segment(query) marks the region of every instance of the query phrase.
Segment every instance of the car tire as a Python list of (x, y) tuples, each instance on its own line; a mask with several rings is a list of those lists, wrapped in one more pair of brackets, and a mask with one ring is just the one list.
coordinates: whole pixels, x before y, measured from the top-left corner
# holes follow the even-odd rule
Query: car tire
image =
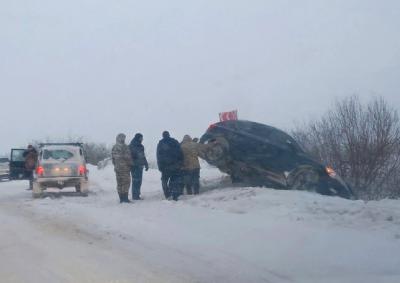
[(293, 190), (312, 191), (317, 191), (319, 186), (320, 178), (319, 174), (318, 173), (313, 167), (309, 166), (300, 166), (291, 173), (288, 177), (287, 182), (289, 189)]
[(33, 183), (32, 190), (32, 197), (35, 198), (40, 198), (42, 197), (43, 189), (43, 188), (38, 182), (34, 181)]
[(89, 190), (88, 189), (88, 181), (84, 180), (86, 181), (80, 181), (80, 183), (79, 184), (75, 186), (77, 194), (78, 193), (80, 193), (84, 195), (87, 195)]
[(318, 193), (325, 195), (334, 196), (336, 196), (347, 199), (355, 199), (354, 194), (351, 189), (338, 183), (334, 184), (332, 184), (324, 183), (319, 189)]
[(227, 153), (229, 148), (228, 143), (225, 138), (219, 137), (213, 142), (208, 144), (208, 148), (205, 153), (205, 157), (207, 161), (213, 164), (217, 163), (224, 159), (225, 159)]
[(240, 177), (236, 175), (230, 175), (231, 180), (233, 184), (237, 183), (241, 183), (243, 182), (243, 178)]

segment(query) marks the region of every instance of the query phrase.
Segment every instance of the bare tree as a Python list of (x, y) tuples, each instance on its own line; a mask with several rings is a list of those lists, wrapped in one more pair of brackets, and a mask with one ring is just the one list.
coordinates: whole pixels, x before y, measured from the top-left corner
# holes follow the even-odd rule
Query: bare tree
[(98, 165), (99, 162), (102, 161), (107, 158), (111, 157), (111, 149), (106, 145), (107, 144), (90, 142), (91, 143), (84, 143), (84, 149), (86, 156), (87, 162), (94, 165)]
[(362, 104), (357, 96), (353, 96), (337, 102), (335, 106), (320, 119), (299, 127), (292, 133), (306, 151), (322, 162), (332, 166), (349, 183), (360, 198), (369, 199), (377, 199), (387, 197), (400, 197), (399, 183), (400, 165), (400, 124), (397, 111), (389, 106), (383, 98), (375, 98), (366, 105)]

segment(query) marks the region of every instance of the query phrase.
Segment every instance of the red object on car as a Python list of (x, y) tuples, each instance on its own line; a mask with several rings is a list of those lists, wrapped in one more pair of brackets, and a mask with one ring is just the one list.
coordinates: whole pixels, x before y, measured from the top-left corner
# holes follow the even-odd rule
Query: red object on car
[(220, 123), (221, 122), (232, 120), (238, 120), (238, 111), (236, 110), (228, 112), (223, 112), (219, 114), (220, 119)]

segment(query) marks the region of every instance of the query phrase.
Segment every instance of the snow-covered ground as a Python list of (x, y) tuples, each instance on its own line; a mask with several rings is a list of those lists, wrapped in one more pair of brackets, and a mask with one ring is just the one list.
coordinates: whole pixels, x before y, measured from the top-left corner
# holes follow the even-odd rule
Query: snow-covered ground
[(400, 283), (400, 201), (390, 200), (375, 202), (352, 201), (304, 192), (270, 190), (263, 188), (234, 188), (226, 186), (225, 178), (217, 170), (207, 167), (202, 170), (203, 193), (199, 196), (185, 196), (178, 202), (167, 201), (162, 198), (159, 172), (153, 169), (145, 173), (142, 191), (144, 200), (129, 204), (120, 205), (117, 201), (113, 168), (109, 166), (100, 171), (93, 167), (90, 172), (91, 184), (91, 193), (87, 198), (71, 197), (50, 198), (31, 200), (31, 192), (26, 190), (27, 182), (0, 182), (0, 282), (208, 282), (385, 282)]

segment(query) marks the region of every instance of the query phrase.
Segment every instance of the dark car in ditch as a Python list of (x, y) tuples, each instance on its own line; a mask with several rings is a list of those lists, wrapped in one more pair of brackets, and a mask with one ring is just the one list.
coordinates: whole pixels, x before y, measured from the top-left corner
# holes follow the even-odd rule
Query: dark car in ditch
[(323, 165), (304, 152), (295, 140), (288, 134), (274, 127), (250, 121), (237, 120), (221, 122), (211, 125), (199, 142), (205, 145), (202, 156), (208, 163), (217, 167), (223, 172), (229, 174), (233, 182), (244, 183), (253, 186), (265, 186), (280, 189), (288, 189), (313, 191), (325, 195), (338, 196), (349, 199), (354, 197), (350, 188), (336, 173), (332, 168)]

